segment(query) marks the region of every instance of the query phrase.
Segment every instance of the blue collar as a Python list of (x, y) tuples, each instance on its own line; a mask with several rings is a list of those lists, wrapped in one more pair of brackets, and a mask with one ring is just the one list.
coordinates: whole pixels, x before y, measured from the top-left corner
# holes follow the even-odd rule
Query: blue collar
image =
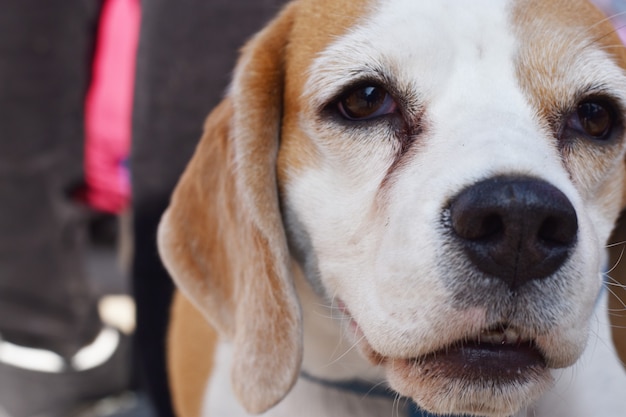
[[(337, 381), (332, 381), (318, 378), (302, 371), (300, 376), (309, 381), (326, 387), (359, 395), (374, 397), (387, 398), (394, 401), (398, 398), (398, 394), (385, 385), (377, 384), (373, 384), (360, 379)], [(421, 409), (410, 399), (406, 398), (405, 417), (438, 417)]]

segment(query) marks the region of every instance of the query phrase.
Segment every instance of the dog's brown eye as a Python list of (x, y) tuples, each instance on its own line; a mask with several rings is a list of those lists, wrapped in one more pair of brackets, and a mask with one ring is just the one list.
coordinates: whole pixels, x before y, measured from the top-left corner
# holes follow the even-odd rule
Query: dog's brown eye
[(383, 88), (376, 86), (363, 86), (350, 91), (342, 97), (338, 104), (339, 112), (346, 118), (350, 120), (366, 120), (387, 114), (395, 113), (397, 106), (391, 95)]
[(592, 138), (602, 140), (608, 138), (614, 126), (614, 112), (608, 104), (598, 101), (584, 101), (579, 104), (575, 113), (570, 118), (568, 122), (568, 126), (587, 135)]

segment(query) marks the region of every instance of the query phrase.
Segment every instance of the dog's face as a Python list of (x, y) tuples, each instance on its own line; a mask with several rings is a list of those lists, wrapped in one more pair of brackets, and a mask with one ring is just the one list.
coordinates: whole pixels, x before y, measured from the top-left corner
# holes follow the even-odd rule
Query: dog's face
[[(500, 413), (545, 389), (550, 369), (572, 365), (585, 346), (589, 316), (601, 284), (602, 252), (621, 204), (624, 142), (621, 118), (625, 90), (624, 73), (615, 61), (613, 40), (599, 40), (611, 30), (593, 26), (600, 18), (581, 2), (560, 3), (481, 1), (468, 6), (456, 1), (397, 1), (380, 2), (348, 32), (329, 45), (307, 66), (309, 76), (296, 93), (298, 106), (285, 106), (287, 125), (279, 166), (288, 230), (314, 284), (353, 318), (354, 334), (363, 350), (384, 363), (394, 388), (439, 412)], [(485, 380), (496, 381), (506, 401), (494, 404), (494, 391), (485, 388)]]
[[(468, 3), (450, 0), (331, 1), (297, 1), (249, 45), (238, 68), (229, 98), (210, 122), (204, 142), (211, 141), (213, 125), (227, 126), (219, 157), (196, 156), (178, 190), (161, 232), (161, 245), (166, 263), (186, 293), (246, 356), (234, 378), (256, 366), (270, 373), (272, 393), (264, 391), (252, 400), (247, 390), (263, 391), (258, 387), (240, 387), (242, 400), (252, 411), (262, 411), (282, 396), (297, 373), (299, 358), (299, 312), (289, 277), (289, 256), (299, 262), (317, 293), (340, 309), (353, 340), (372, 363), (385, 367), (391, 387), (437, 413), (508, 416), (535, 399), (551, 385), (550, 369), (572, 366), (586, 346), (589, 319), (602, 282), (605, 246), (623, 204), (626, 89), (624, 53), (609, 23), (586, 1), (484, 0)], [(264, 287), (255, 295), (237, 288), (246, 275), (267, 277)], [(250, 339), (268, 330), (267, 320), (278, 349)], [(221, 157), (228, 162), (219, 166), (232, 174), (205, 174)], [(230, 253), (246, 240), (244, 259)], [(224, 300), (211, 299), (210, 286), (220, 290)], [(237, 307), (238, 298), (246, 297), (253, 307)], [(193, 227), (181, 225), (198, 217), (208, 217)], [(246, 324), (246, 314), (256, 314), (255, 324)], [(198, 153), (219, 151), (201, 144)], [(221, 195), (228, 203), (211, 203)], [(289, 363), (277, 366), (279, 355)]]

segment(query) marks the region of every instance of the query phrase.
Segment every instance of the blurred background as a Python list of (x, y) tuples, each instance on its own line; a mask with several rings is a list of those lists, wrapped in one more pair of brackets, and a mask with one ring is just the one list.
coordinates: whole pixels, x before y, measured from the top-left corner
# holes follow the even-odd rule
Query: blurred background
[[(32, 0), (3, 0), (0, 15), (0, 417), (173, 417), (165, 366), (166, 325), (173, 286), (158, 258), (155, 241), (156, 227), (174, 186), (200, 136), (204, 118), (223, 96), (239, 47), (280, 9), (282, 0), (65, 0), (56, 3)], [(623, 36), (626, 40), (626, 0), (596, 0)]]
[(0, 21), (0, 417), (23, 417), (172, 416), (165, 365), (165, 338), (172, 284), (159, 260), (155, 241), (156, 227), (173, 188), (201, 134), (204, 118), (222, 97), (240, 46), (279, 10), (282, 0), (66, 0), (57, 3), (34, 0), (3, 0)]

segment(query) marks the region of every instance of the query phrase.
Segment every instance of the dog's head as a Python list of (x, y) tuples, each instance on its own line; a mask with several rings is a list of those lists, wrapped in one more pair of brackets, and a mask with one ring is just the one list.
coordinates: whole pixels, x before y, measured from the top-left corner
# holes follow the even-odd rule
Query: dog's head
[(227, 97), (208, 119), (205, 134), (177, 189), (159, 230), (161, 255), (180, 288), (235, 347), (234, 386), (243, 405), (252, 412), (262, 412), (284, 397), (298, 375), (302, 352), (300, 307), (292, 281), (292, 262), (303, 269), (315, 292), (340, 307), (365, 357), (385, 368), (391, 387), (434, 412), (499, 416), (511, 414), (536, 398), (551, 384), (550, 369), (572, 366), (586, 346), (589, 319), (601, 286), (605, 246), (624, 203), (626, 78), (625, 52), (608, 21), (588, 2), (580, 0), (482, 0), (468, 3), (448, 0), (330, 1), (295, 1), (245, 47)]

